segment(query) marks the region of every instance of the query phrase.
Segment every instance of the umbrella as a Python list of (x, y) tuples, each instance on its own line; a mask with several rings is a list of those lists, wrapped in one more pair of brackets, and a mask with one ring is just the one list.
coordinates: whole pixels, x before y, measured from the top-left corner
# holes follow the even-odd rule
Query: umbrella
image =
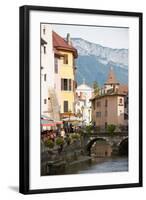
[(63, 124), (63, 122), (59, 120), (54, 120), (48, 117), (49, 116), (41, 115), (41, 122), (42, 126), (54, 126), (58, 124)]
[(43, 120), (47, 119), (46, 120), (52, 121), (54, 120), (49, 117), (44, 115), (41, 115), (41, 119), (45, 119)]
[(41, 126), (57, 126), (55, 125), (57, 124), (52, 121), (50, 121), (46, 119), (41, 119)]
[(55, 121), (56, 124), (63, 124), (63, 122), (61, 121)]
[(74, 116), (71, 116), (71, 117), (63, 119), (63, 121), (75, 122), (79, 122), (82, 121), (78, 118)]

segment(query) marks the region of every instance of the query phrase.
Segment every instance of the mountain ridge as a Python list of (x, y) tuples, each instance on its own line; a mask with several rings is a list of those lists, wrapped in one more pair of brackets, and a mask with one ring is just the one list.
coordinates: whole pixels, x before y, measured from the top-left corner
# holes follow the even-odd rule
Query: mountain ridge
[(85, 78), (87, 84), (88, 83), (91, 86), (95, 80), (96, 81), (100, 84), (98, 85), (102, 86), (103, 85), (107, 78), (110, 67), (112, 66), (113, 68), (118, 81), (122, 84), (128, 84), (128, 49), (123, 49), (125, 48), (119, 49), (114, 49), (109, 47), (105, 47), (99, 44), (93, 43), (79, 37), (77, 38), (71, 38), (72, 44), (77, 50), (78, 52), (78, 57), (76, 60), (77, 69), (76, 78), (78, 84), (81, 84)]

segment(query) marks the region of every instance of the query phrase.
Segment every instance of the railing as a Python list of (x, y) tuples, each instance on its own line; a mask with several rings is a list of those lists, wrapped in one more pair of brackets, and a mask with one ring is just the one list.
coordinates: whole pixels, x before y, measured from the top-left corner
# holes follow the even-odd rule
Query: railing
[[(97, 137), (95, 136), (99, 137), (97, 136), (110, 137), (111, 135), (111, 134), (107, 132), (97, 132), (99, 133), (94, 132), (90, 134), (90, 137)], [(128, 132), (114, 132), (112, 135), (113, 137), (116, 136), (128, 136)]]

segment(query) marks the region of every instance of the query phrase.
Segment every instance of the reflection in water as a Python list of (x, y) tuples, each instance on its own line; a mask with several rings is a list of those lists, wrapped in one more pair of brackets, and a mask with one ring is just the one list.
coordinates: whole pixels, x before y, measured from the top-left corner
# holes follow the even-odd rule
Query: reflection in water
[(113, 172), (117, 172), (128, 171), (128, 158), (126, 157), (118, 157), (114, 158), (98, 158), (92, 159), (92, 161), (82, 164), (76, 166), (68, 167), (70, 168), (66, 170), (65, 174), (76, 174), (93, 173), (98, 173)]

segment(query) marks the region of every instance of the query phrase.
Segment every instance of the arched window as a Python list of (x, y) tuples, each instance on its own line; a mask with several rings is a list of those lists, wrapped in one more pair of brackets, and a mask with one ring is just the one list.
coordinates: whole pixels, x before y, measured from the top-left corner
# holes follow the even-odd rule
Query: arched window
[(119, 101), (120, 104), (124, 103), (123, 102), (122, 98), (120, 98)]

